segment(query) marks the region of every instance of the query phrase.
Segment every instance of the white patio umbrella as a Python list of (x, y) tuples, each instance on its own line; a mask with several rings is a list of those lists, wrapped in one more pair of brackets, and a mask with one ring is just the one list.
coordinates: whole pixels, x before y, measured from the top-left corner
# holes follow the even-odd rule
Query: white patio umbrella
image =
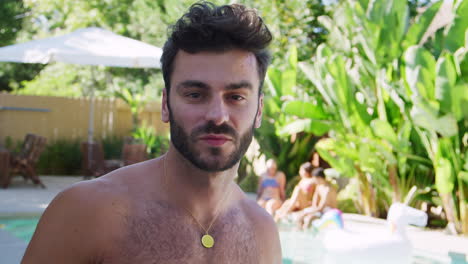
[[(91, 27), (77, 30), (71, 33), (65, 35), (27, 42), (4, 47), (0, 47), (0, 61), (8, 62), (27, 63), (39, 63), (46, 64), (52, 62), (61, 62), (73, 64), (88, 65), (99, 65), (115, 67), (146, 68), (160, 68), (160, 58), (162, 54), (162, 49), (140, 41), (118, 35), (109, 31), (99, 28)], [(89, 143), (93, 141), (94, 127), (94, 89), (91, 89), (90, 118), (89, 116), (88, 139)]]
[(159, 68), (160, 64), (159, 60), (162, 53), (162, 49), (140, 41), (118, 35), (109, 31), (100, 28), (93, 27), (80, 29), (68, 34), (4, 47), (0, 48), (0, 61), (16, 62), (21, 63), (40, 63), (44, 64), (52, 62), (60, 62), (85, 65), (99, 65), (119, 67), (142, 68)]

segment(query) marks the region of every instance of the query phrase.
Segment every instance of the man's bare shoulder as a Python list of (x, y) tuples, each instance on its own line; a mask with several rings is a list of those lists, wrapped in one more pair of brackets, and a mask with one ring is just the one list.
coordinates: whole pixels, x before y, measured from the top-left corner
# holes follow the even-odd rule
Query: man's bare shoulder
[(246, 197), (241, 200), (241, 205), (243, 209), (250, 221), (255, 231), (255, 235), (260, 246), (261, 251), (260, 255), (266, 257), (262, 263), (281, 263), (281, 246), (280, 246), (278, 230), (276, 224), (271, 216), (267, 213), (265, 209), (261, 208), (255, 201)]
[(255, 200), (250, 199), (245, 195), (243, 195), (241, 200), (240, 201), (240, 205), (242, 209), (253, 223), (258, 222), (266, 224), (271, 227), (276, 227), (275, 223), (272, 218), (266, 211), (266, 210), (260, 207)]
[[(94, 263), (95, 257), (105, 255), (116, 240), (120, 239), (126, 224), (127, 218), (131, 211), (138, 193), (138, 187), (145, 186), (145, 179), (156, 178), (146, 174), (153, 169), (155, 163), (149, 162), (148, 163), (125, 167), (98, 178), (77, 183), (59, 193), (53, 200), (43, 214), (39, 222), (36, 230), (27, 249), (22, 263)], [(77, 262), (66, 262), (71, 259)]]
[[(125, 185), (125, 178), (119, 175), (122, 172), (111, 174), (91, 180), (82, 181), (73, 185), (59, 193), (54, 199), (44, 213), (44, 217), (48, 217), (48, 221), (54, 221), (54, 217), (59, 211), (68, 216), (76, 216), (69, 220), (76, 220), (78, 225), (87, 225), (98, 226), (101, 224), (105, 225), (117, 218), (112, 216), (124, 214), (128, 210), (130, 201), (130, 194), (128, 186)], [(95, 216), (90, 218), (90, 215)]]
[(107, 181), (99, 179), (100, 180), (85, 181), (75, 184), (61, 192), (55, 197), (43, 214), (23, 258), (22, 264), (37, 263), (93, 263), (95, 257), (106, 251), (106, 245), (112, 238), (111, 232), (105, 232), (119, 226), (118, 218), (113, 216), (125, 212), (125, 200), (117, 195), (115, 189), (111, 187)]
[(58, 203), (58, 205), (64, 204), (69, 205), (81, 205), (82, 209), (87, 208), (91, 210), (101, 206), (107, 206), (111, 204), (113, 200), (117, 199), (121, 202), (130, 195), (130, 185), (136, 184), (139, 181), (137, 173), (141, 168), (128, 166), (117, 170), (95, 179), (83, 181), (76, 183), (59, 193), (52, 203)]

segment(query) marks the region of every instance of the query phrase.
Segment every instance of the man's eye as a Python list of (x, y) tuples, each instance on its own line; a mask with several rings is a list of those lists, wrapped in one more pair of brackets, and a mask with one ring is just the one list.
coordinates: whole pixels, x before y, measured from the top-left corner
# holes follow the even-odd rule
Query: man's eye
[(199, 93), (190, 93), (186, 94), (186, 97), (193, 99), (197, 99), (201, 97), (201, 94)]
[(239, 95), (231, 95), (230, 97), (231, 99), (236, 101), (240, 101), (245, 99), (243, 96)]

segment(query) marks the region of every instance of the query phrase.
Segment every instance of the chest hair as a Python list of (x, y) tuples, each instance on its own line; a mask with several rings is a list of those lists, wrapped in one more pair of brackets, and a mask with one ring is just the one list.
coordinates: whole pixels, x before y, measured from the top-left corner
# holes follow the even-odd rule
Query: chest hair
[(165, 202), (156, 202), (151, 205), (141, 206), (124, 218), (124, 228), (121, 238), (117, 241), (113, 251), (102, 263), (113, 263), (170, 264), (175, 263), (179, 264), (188, 263), (192, 264), (199, 263), (227, 263), (258, 263), (258, 245), (252, 225), (247, 216), (238, 208), (233, 208), (221, 214), (215, 222), (209, 232), (215, 238), (215, 244), (213, 248), (204, 248), (199, 241), (204, 232), (184, 209), (175, 208)]

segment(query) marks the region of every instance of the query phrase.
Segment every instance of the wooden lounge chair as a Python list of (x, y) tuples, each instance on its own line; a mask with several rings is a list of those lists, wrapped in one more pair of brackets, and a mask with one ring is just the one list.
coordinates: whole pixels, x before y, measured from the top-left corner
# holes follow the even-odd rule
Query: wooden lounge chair
[(11, 181), (11, 179), (15, 174), (19, 174), (23, 176), (25, 180), (31, 179), (33, 183), (39, 185), (43, 188), (45, 188), (45, 186), (40, 179), (36, 172), (35, 167), (38, 161), (41, 154), (44, 150), (46, 145), (47, 140), (44, 137), (32, 134), (27, 134), (24, 141), (21, 151), (17, 154), (12, 154), (10, 157), (10, 166), (8, 174), (6, 178), (3, 183), (3, 187), (7, 188)]
[(6, 185), (7, 181), (9, 181), (10, 163), (10, 153), (7, 149), (0, 146), (0, 184), (3, 185), (1, 186)]

